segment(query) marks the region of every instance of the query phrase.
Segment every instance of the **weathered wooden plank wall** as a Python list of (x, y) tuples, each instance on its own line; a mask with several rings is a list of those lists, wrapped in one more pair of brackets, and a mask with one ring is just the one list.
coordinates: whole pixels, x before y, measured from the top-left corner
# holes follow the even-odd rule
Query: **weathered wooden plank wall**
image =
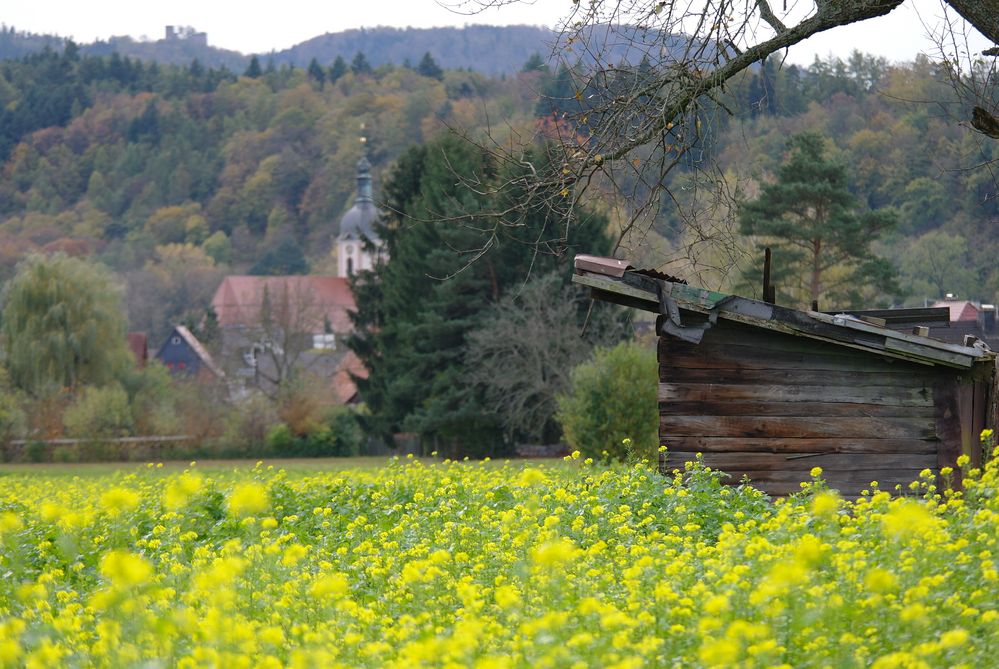
[[(662, 468), (669, 472), (701, 452), (707, 465), (728, 472), (732, 484), (746, 476), (772, 495), (795, 492), (814, 466), (822, 467), (827, 482), (847, 495), (856, 495), (876, 479), (884, 490), (911, 483), (924, 468), (939, 469), (941, 453), (941, 426), (956, 429), (959, 454), (961, 422), (956, 393), (959, 371), (886, 358), (844, 347), (763, 330), (720, 320), (696, 346), (667, 336), (660, 337), (660, 437), (668, 449)], [(950, 423), (940, 421), (946, 398), (952, 398)]]

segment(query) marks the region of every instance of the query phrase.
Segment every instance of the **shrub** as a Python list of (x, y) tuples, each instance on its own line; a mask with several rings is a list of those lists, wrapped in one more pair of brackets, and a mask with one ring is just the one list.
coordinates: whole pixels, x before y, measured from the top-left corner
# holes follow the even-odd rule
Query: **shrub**
[(343, 406), (333, 406), (327, 410), (321, 423), (311, 425), (308, 431), (303, 434), (297, 433), (285, 423), (276, 424), (268, 434), (267, 445), (274, 454), (283, 457), (345, 457), (358, 455), (363, 438), (363, 434), (352, 410)]
[(116, 383), (102, 387), (89, 387), (65, 410), (64, 419), (67, 433), (74, 437), (98, 440), (104, 438), (111, 438), (127, 436), (133, 427), (132, 415), (128, 395), (120, 385)]
[(563, 428), (566, 439), (571, 446), (587, 456), (599, 457), (606, 453), (610, 458), (625, 459), (652, 456), (658, 445), (657, 364), (655, 352), (631, 342), (624, 342), (612, 348), (598, 348), (590, 361), (581, 364), (573, 370), (569, 394), (559, 396), (557, 417)]
[(22, 407), (22, 397), (15, 391), (9, 388), (4, 381), (5, 373), (0, 367), (0, 445), (6, 445), (10, 440), (19, 438), (25, 435), (27, 427), (27, 418)]
[(345, 457), (359, 455), (361, 446), (364, 440), (364, 434), (353, 410), (344, 406), (334, 406), (327, 413), (325, 421), (331, 432), (335, 443), (335, 452), (330, 454)]
[(28, 462), (35, 463), (40, 463), (45, 461), (48, 449), (45, 443), (34, 441), (27, 443), (25, 450), (25, 456)]
[(301, 437), (315, 432), (322, 425), (324, 413), (331, 405), (329, 393), (322, 380), (310, 373), (287, 380), (278, 391), (275, 404), (278, 416), (294, 435)]
[(180, 434), (182, 430), (181, 421), (176, 409), (178, 398), (183, 391), (179, 390), (165, 367), (157, 361), (152, 361), (142, 369), (131, 369), (122, 375), (122, 383), (130, 398), (132, 416), (135, 433), (142, 435), (163, 435)]
[(227, 414), (224, 421), (224, 433), (219, 437), (216, 451), (208, 454), (216, 456), (239, 457), (262, 452), (268, 441), (268, 437), (274, 428), (280, 421), (272, 402), (262, 395), (255, 392), (237, 404)]
[[(175, 408), (180, 424), (179, 431), (183, 434), (189, 436), (192, 444), (202, 445), (215, 444), (224, 440), (227, 433), (237, 435), (243, 428), (254, 431), (239, 420), (241, 405), (229, 403), (225, 383), (203, 383), (195, 379), (183, 380), (179, 379), (174, 381), (174, 386), (178, 394)], [(245, 409), (251, 413), (263, 411), (260, 417), (265, 422), (263, 427), (264, 435), (269, 424), (265, 421), (273, 420), (273, 411), (265, 400), (253, 403)]]

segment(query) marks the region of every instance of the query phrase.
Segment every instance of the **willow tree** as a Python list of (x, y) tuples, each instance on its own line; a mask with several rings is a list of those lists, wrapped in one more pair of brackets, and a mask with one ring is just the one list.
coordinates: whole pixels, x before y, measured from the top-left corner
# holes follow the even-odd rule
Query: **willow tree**
[(36, 396), (60, 389), (75, 390), (85, 385), (104, 385), (118, 378), (130, 362), (126, 341), (126, 322), (122, 307), (122, 293), (109, 271), (100, 266), (60, 254), (50, 256), (32, 255), (24, 261), (5, 290), (2, 327), (6, 364), (14, 385)]

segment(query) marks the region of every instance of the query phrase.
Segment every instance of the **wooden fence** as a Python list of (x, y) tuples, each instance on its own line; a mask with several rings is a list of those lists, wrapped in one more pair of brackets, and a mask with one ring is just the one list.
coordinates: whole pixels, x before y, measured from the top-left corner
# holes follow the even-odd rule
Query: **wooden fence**
[(173, 445), (192, 441), (192, 437), (185, 435), (156, 435), (150, 436), (103, 438), (20, 439), (8, 441), (0, 446), (3, 461), (30, 461), (39, 462), (56, 460), (55, 455), (61, 447), (66, 459), (123, 460), (133, 459), (137, 455), (147, 459), (158, 459), (163, 457)]

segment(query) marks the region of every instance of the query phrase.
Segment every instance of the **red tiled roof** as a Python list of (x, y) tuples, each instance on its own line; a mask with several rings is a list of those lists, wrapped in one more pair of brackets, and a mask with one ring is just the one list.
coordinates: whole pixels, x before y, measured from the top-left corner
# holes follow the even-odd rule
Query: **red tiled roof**
[(950, 322), (965, 321), (976, 321), (980, 310), (975, 304), (967, 300), (942, 300), (934, 303), (932, 307), (947, 307), (950, 311)]
[(221, 327), (240, 325), (247, 326), (259, 325), (265, 286), (273, 309), (277, 309), (282, 302), (292, 310), (291, 319), (308, 331), (315, 333), (323, 331), (327, 319), (335, 332), (346, 332), (352, 329), (349, 314), (356, 306), (346, 278), (323, 276), (245, 276), (233, 275), (225, 278), (213, 297), (212, 305)]
[(357, 387), (353, 377), (362, 378), (368, 378), (368, 373), (362, 362), (353, 351), (348, 351), (339, 364), (332, 378), (331, 385), (334, 395), (339, 403), (346, 404), (352, 401), (357, 395)]

